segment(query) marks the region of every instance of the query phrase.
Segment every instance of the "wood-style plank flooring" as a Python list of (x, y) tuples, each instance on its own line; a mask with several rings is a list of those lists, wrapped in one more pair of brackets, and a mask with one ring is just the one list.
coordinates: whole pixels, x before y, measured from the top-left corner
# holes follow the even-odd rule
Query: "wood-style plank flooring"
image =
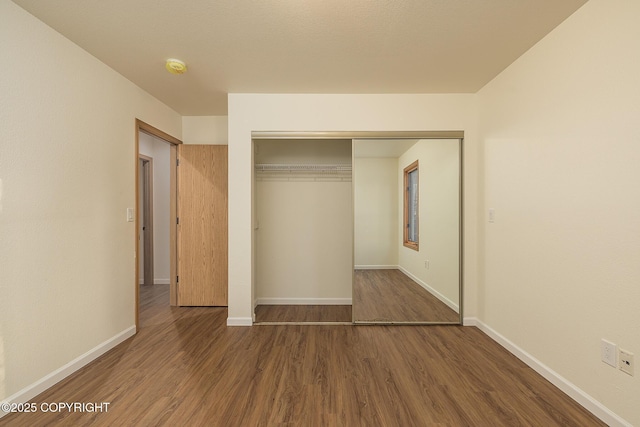
[(330, 322), (352, 322), (352, 316), (351, 305), (258, 305), (255, 310), (256, 319), (256, 323), (273, 322), (283, 322), (298, 323), (311, 322), (315, 323)]
[(473, 326), (284, 326), (226, 327), (227, 310), (223, 308), (168, 307), (168, 285), (142, 289), (141, 330), (134, 336), (36, 398), (32, 402), (111, 402), (107, 413), (56, 413), (10, 414), (0, 420), (1, 426), (281, 426), (573, 426), (600, 426), (605, 425)]
[(355, 270), (353, 306), (353, 317), (355, 321), (374, 322), (421, 322), (460, 323), (460, 316), (453, 310), (413, 280), (397, 269), (383, 269), (379, 270)]

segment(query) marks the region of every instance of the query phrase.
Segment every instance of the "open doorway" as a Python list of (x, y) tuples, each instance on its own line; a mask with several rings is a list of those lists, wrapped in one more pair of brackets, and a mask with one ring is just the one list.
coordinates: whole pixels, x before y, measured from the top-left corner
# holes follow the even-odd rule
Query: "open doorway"
[(177, 256), (176, 249), (176, 216), (177, 182), (176, 171), (177, 146), (181, 141), (139, 120), (136, 120), (136, 166), (135, 170), (136, 202), (136, 223), (135, 308), (136, 328), (140, 329), (140, 306), (148, 301), (141, 299), (141, 286), (153, 292), (145, 292), (146, 297), (158, 293), (165, 295), (167, 305), (176, 305)]

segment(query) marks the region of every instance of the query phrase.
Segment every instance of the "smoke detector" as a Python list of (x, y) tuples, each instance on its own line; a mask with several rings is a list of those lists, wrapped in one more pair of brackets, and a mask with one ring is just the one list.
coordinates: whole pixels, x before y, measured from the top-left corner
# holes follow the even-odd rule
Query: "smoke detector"
[(171, 58), (166, 61), (166, 65), (165, 66), (168, 72), (172, 74), (182, 74), (186, 72), (187, 71), (187, 67), (185, 63), (184, 62), (177, 59), (176, 59)]

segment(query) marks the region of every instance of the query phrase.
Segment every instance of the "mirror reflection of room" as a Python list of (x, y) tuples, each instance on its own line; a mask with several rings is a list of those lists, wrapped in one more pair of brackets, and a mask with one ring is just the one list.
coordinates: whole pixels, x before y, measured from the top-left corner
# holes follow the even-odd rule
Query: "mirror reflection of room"
[(395, 140), (354, 140), (353, 180), (354, 196), (354, 261), (353, 318), (355, 323), (460, 323), (460, 165), (461, 143), (460, 139), (399, 139)]

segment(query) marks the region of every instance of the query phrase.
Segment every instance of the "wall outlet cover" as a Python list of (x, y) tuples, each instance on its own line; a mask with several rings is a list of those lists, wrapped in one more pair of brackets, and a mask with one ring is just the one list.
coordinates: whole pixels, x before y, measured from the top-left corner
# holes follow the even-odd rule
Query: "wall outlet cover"
[(488, 219), (490, 223), (494, 223), (495, 221), (495, 210), (494, 208), (490, 208), (488, 212)]
[(632, 376), (634, 375), (634, 359), (633, 354), (625, 350), (619, 349), (619, 369), (624, 372)]
[(602, 339), (601, 344), (601, 360), (606, 363), (613, 367), (617, 367), (617, 345), (613, 343), (606, 340)]

